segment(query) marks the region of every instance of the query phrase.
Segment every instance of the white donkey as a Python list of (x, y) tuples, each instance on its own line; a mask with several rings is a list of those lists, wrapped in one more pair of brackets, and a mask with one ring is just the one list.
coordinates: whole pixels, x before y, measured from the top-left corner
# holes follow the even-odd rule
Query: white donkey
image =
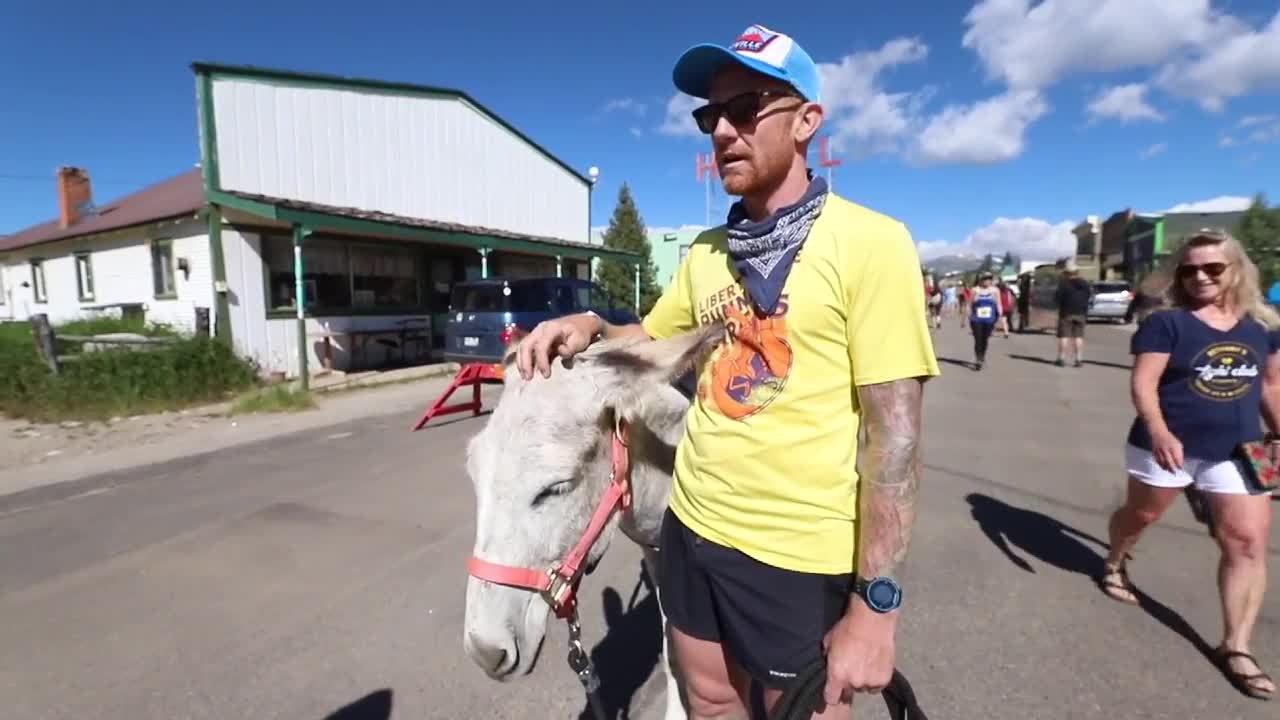
[[(601, 560), (616, 529), (643, 548), (650, 577), (658, 582), (657, 548), (661, 523), (670, 495), (675, 448), (682, 435), (689, 400), (671, 384), (723, 338), (724, 329), (714, 325), (665, 341), (627, 340), (600, 342), (566, 363), (555, 358), (550, 378), (521, 379), (509, 355), (501, 399), (484, 428), (468, 443), (466, 468), (474, 486), (477, 507), (474, 557), (486, 562), (539, 571), (555, 565), (583, 537), (591, 518), (610, 485), (611, 445), (616, 420), (624, 420), (628, 427), (632, 504), (615, 515), (586, 555), (584, 567), (591, 568)], [(528, 673), (534, 666), (551, 616), (549, 604), (536, 592), (471, 576), (467, 582), (463, 649), (491, 677), (503, 680)], [(688, 716), (669, 650), (664, 613), (663, 669), (666, 681), (666, 720), (682, 720)]]

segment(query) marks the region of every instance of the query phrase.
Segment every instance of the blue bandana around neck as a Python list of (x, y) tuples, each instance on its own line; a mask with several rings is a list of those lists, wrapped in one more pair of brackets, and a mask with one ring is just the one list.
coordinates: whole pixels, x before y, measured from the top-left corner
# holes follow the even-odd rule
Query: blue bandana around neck
[(825, 179), (810, 174), (810, 185), (804, 194), (796, 203), (779, 209), (761, 221), (750, 221), (742, 201), (735, 202), (728, 212), (727, 229), (729, 255), (744, 284), (747, 294), (758, 309), (768, 316), (774, 312), (793, 263), (814, 222), (823, 208), (828, 188)]

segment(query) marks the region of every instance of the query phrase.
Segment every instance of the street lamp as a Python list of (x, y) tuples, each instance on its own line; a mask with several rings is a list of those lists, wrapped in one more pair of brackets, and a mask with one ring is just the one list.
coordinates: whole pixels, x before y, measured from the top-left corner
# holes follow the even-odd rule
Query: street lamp
[[(588, 204), (588, 244), (592, 244), (591, 236), (592, 228), (592, 214), (593, 190), (600, 174), (599, 168), (595, 166), (591, 166), (588, 170), (589, 183), (588, 192), (589, 199)], [(592, 280), (594, 280), (595, 274), (594, 259), (589, 259), (589, 274)]]

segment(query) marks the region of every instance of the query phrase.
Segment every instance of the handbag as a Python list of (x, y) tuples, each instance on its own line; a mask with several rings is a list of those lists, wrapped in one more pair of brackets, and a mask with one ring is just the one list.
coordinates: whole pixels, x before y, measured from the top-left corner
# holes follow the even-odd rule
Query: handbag
[[(1269, 434), (1264, 439), (1240, 443), (1236, 448), (1235, 454), (1241, 463), (1247, 480), (1257, 489), (1273, 493), (1280, 489), (1280, 464), (1276, 460), (1271, 449), (1271, 445), (1280, 443), (1280, 439)], [(1279, 447), (1276, 453), (1280, 453)]]

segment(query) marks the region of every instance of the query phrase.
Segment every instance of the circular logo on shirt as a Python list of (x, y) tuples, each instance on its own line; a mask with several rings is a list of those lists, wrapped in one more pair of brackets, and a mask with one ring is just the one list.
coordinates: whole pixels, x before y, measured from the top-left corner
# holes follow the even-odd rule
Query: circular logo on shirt
[(710, 390), (715, 406), (727, 417), (740, 421), (762, 410), (781, 393), (791, 372), (793, 361), (793, 351), (786, 339), (785, 310), (767, 318), (761, 318), (750, 309), (744, 310), (732, 305), (726, 314), (726, 324), (729, 336), (728, 342), (717, 349), (710, 361)]
[(1235, 400), (1247, 394), (1260, 373), (1258, 363), (1253, 352), (1248, 346), (1233, 342), (1224, 342), (1211, 345), (1199, 354), (1192, 363), (1191, 387), (1196, 393), (1211, 400), (1224, 401)]

